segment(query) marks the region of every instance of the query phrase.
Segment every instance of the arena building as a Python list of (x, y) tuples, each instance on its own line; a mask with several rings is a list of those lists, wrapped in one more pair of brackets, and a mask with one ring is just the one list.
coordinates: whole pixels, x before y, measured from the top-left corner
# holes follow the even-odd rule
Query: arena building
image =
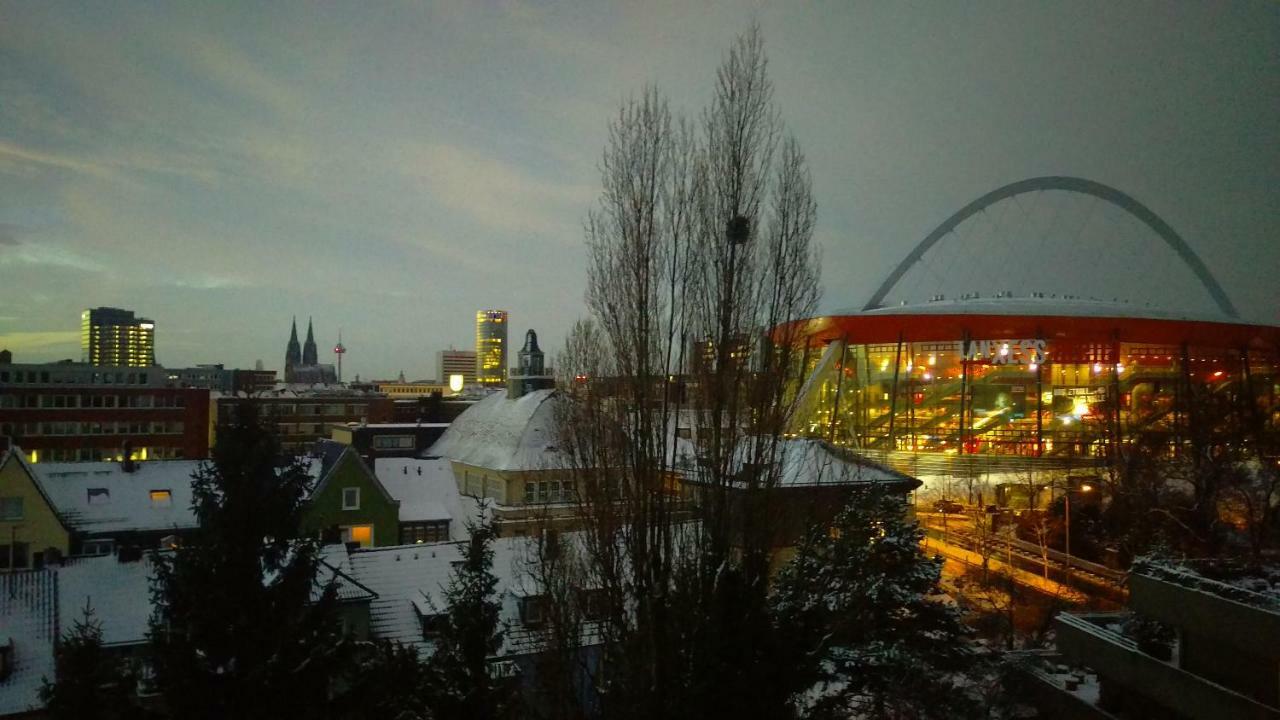
[[(1163, 439), (1171, 452), (1179, 452), (1192, 425), (1196, 403), (1215, 402), (1256, 419), (1271, 434), (1280, 428), (1276, 370), (1280, 360), (1280, 326), (1242, 321), (1222, 289), (1188, 245), (1151, 211), (1115, 189), (1078, 178), (1037, 178), (1001, 188), (974, 201), (925, 238), (861, 307), (801, 321), (800, 336), (806, 338), (806, 379), (799, 391), (793, 432), (851, 447), (924, 480), (927, 485), (982, 478), (1000, 485), (1036, 470), (1057, 470), (1078, 476), (1101, 473), (1120, 456), (1113, 450), (1135, 436)], [(922, 262), (928, 252), (968, 219), (1001, 200), (1046, 189), (1084, 194), (1121, 209), (1162, 239), (1200, 287), (1186, 291), (1206, 299), (1204, 310), (1162, 309), (1139, 303), (1036, 291), (928, 295), (923, 302), (885, 302), (898, 283)]]

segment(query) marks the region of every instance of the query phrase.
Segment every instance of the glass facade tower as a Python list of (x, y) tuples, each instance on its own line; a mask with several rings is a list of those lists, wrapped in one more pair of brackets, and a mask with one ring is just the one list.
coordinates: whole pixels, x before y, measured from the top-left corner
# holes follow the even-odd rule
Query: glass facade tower
[(82, 361), (92, 365), (109, 366), (146, 367), (155, 365), (154, 342), (155, 323), (149, 319), (137, 317), (133, 311), (107, 307), (83, 310), (81, 322), (81, 339)]
[(508, 312), (503, 310), (479, 310), (476, 315), (476, 346), (475, 355), (476, 381), (482, 385), (503, 385), (507, 378), (507, 340)]

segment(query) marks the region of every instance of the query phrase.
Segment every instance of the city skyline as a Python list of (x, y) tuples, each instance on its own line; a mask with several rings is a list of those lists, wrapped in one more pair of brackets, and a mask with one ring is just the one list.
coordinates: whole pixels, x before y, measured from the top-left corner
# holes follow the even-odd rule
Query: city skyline
[[(166, 366), (278, 364), (286, 308), (303, 308), (324, 322), (316, 337), (325, 363), (342, 327), (347, 377), (434, 376), (436, 350), (471, 346), (475, 308), (508, 307), (516, 333), (537, 328), (551, 356), (583, 308), (583, 218), (597, 195), (599, 155), (619, 100), (654, 81), (686, 112), (696, 113), (723, 47), (754, 18), (762, 26), (782, 113), (811, 159), (824, 257), (824, 312), (860, 305), (909, 249), (956, 209), (997, 186), (1037, 175), (1074, 175), (1121, 188), (1153, 209), (1193, 246), (1248, 320), (1280, 322), (1267, 270), (1280, 264), (1275, 188), (1280, 186), (1280, 119), (1268, 108), (1279, 93), (1280, 10), (1274, 4), (1091, 8), (1012, 5), (786, 11), (760, 4), (723, 4), (689, 15), (674, 7), (587, 6), (557, 9), (455, 5), (303, 13), (285, 6), (171, 7), (129, 3), (99, 8), (44, 2), (0, 10), (0, 173), (0, 343), (24, 363), (79, 357), (77, 316), (84, 307), (125, 306), (157, 322), (156, 359)], [(1168, 267), (1162, 255), (1146, 270), (1157, 277)]]

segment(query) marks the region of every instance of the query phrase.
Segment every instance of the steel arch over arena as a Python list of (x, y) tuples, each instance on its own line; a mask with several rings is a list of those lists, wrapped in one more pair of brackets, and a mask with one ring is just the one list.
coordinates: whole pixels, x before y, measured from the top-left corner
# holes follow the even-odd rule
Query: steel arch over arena
[(956, 212), (921, 241), (881, 284), (863, 309), (870, 310), (881, 306), (888, 293), (915, 263), (920, 261), (925, 253), (966, 220), (996, 203), (1028, 193), (1050, 190), (1066, 191), (1095, 197), (1122, 209), (1147, 226), (1168, 245), (1195, 275), (1222, 313), (1229, 317), (1238, 317), (1237, 312), (1227, 295), (1199, 257), (1169, 224), (1144, 205), (1124, 192), (1096, 181), (1066, 176), (1047, 176), (1027, 179), (1005, 185), (981, 196)]
[[(1012, 476), (1031, 470), (1097, 468), (1117, 459), (1115, 449), (1138, 434), (1167, 440), (1169, 452), (1178, 452), (1187, 430), (1189, 402), (1213, 401), (1263, 420), (1266, 433), (1280, 430), (1279, 386), (1280, 327), (1240, 322), (1224, 292), (1187, 244), (1153, 213), (1119, 190), (1078, 178), (1050, 177), (1013, 183), (985, 195), (966, 206), (921, 242), (883, 283), (865, 307), (801, 321), (784, 334), (805, 339), (806, 380), (800, 388), (792, 431), (856, 448), (927, 480), (986, 474)], [(1146, 223), (1191, 267), (1217, 305), (1218, 312), (1192, 315), (1110, 302), (1044, 295), (942, 298), (916, 305), (878, 306), (886, 294), (917, 259), (960, 221), (1002, 198), (1042, 189), (1064, 189), (1091, 194), (1118, 205)]]

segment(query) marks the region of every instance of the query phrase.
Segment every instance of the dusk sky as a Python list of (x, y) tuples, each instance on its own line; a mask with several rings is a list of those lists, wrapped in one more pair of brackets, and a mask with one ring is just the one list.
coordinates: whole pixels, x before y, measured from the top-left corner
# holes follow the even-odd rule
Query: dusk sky
[[(475, 310), (493, 307), (512, 311), (512, 343), (532, 326), (552, 352), (584, 308), (583, 218), (599, 191), (598, 166), (609, 120), (623, 97), (654, 82), (687, 112), (702, 108), (721, 55), (753, 19), (761, 24), (782, 116), (809, 156), (818, 205), (825, 311), (860, 305), (911, 247), (962, 205), (999, 185), (1038, 175), (1077, 175), (1119, 188), (1151, 207), (1195, 247), (1246, 319), (1280, 324), (1280, 3), (686, 3), (338, 3), (0, 2), (0, 343), (24, 363), (78, 357), (79, 312), (99, 304), (133, 309), (157, 322), (157, 359), (169, 367), (213, 362), (281, 370), (291, 316), (314, 317), (323, 362), (342, 328), (346, 376), (433, 378), (436, 349), (472, 347)], [(1170, 252), (1149, 235), (1149, 249), (1117, 261), (1128, 284), (1160, 283), (1171, 270)], [(998, 291), (1002, 274), (1027, 274), (996, 256), (982, 268)], [(1096, 232), (1094, 259), (1107, 250), (1105, 223)]]

